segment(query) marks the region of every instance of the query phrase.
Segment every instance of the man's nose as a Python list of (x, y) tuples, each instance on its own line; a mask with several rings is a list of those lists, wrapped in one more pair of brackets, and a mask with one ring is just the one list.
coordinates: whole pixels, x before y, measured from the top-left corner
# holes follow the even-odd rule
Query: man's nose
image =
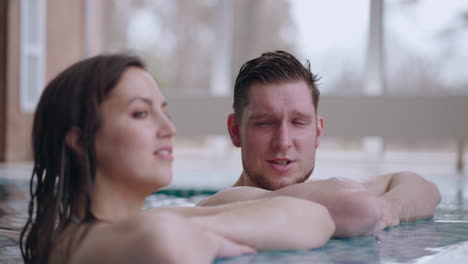
[(274, 134), (273, 143), (273, 147), (282, 151), (289, 149), (292, 145), (292, 141), (290, 128), (286, 122), (282, 122), (277, 128)]

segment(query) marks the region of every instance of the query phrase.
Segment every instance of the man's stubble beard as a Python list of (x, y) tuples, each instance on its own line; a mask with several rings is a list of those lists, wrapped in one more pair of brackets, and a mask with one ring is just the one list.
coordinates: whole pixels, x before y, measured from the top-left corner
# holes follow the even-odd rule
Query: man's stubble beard
[[(268, 190), (273, 191), (293, 184), (305, 182), (310, 176), (312, 173), (315, 167), (315, 158), (313, 162), (314, 163), (310, 171), (298, 177), (291, 182), (286, 184), (282, 183), (278, 183), (274, 181), (271, 181), (265, 174), (261, 173), (255, 173), (249, 170), (245, 164), (244, 159), (242, 159), (243, 169), (247, 177), (259, 187)], [(289, 175), (287, 179), (290, 179)]]

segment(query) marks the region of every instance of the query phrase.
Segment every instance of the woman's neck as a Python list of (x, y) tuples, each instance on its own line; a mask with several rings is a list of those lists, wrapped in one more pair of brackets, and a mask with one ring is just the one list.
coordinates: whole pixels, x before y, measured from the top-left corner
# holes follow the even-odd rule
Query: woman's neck
[(111, 181), (106, 181), (106, 177), (100, 177), (96, 174), (96, 179), (93, 190), (91, 209), (93, 213), (99, 220), (103, 220), (111, 222), (122, 220), (140, 213), (146, 194), (138, 193), (136, 189), (129, 186), (123, 186)]

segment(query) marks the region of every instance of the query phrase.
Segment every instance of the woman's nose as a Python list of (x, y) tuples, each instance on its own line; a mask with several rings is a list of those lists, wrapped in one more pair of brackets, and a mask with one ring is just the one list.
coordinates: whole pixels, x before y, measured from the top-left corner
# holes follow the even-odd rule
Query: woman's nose
[(160, 123), (161, 125), (160, 129), (158, 131), (158, 137), (174, 137), (176, 132), (176, 130), (175, 126), (171, 120), (165, 114)]

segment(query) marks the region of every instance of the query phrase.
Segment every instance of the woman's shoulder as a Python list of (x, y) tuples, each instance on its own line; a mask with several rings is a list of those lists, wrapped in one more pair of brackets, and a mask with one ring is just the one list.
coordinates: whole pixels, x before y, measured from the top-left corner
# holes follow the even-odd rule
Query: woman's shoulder
[(92, 230), (93, 230), (101, 224), (90, 223), (82, 224), (77, 224), (72, 222), (65, 227), (62, 232), (56, 235), (52, 242), (52, 246), (51, 251), (49, 257), (49, 263), (55, 264), (56, 263), (69, 263), (74, 253), (79, 249), (82, 244), (87, 238), (87, 234)]
[(178, 238), (173, 234), (185, 221), (182, 217), (175, 214), (165, 212), (147, 214), (139, 214), (121, 221), (111, 222), (99, 222), (88, 226), (81, 225), (75, 229), (66, 230), (61, 239), (57, 241), (57, 246), (53, 252), (53, 256), (50, 260), (61, 260), (59, 261), (50, 263), (64, 263), (63, 259), (67, 263), (114, 263), (145, 262), (153, 260), (164, 259), (171, 257), (172, 252), (169, 250), (168, 245), (173, 245), (178, 242), (170, 241)]

